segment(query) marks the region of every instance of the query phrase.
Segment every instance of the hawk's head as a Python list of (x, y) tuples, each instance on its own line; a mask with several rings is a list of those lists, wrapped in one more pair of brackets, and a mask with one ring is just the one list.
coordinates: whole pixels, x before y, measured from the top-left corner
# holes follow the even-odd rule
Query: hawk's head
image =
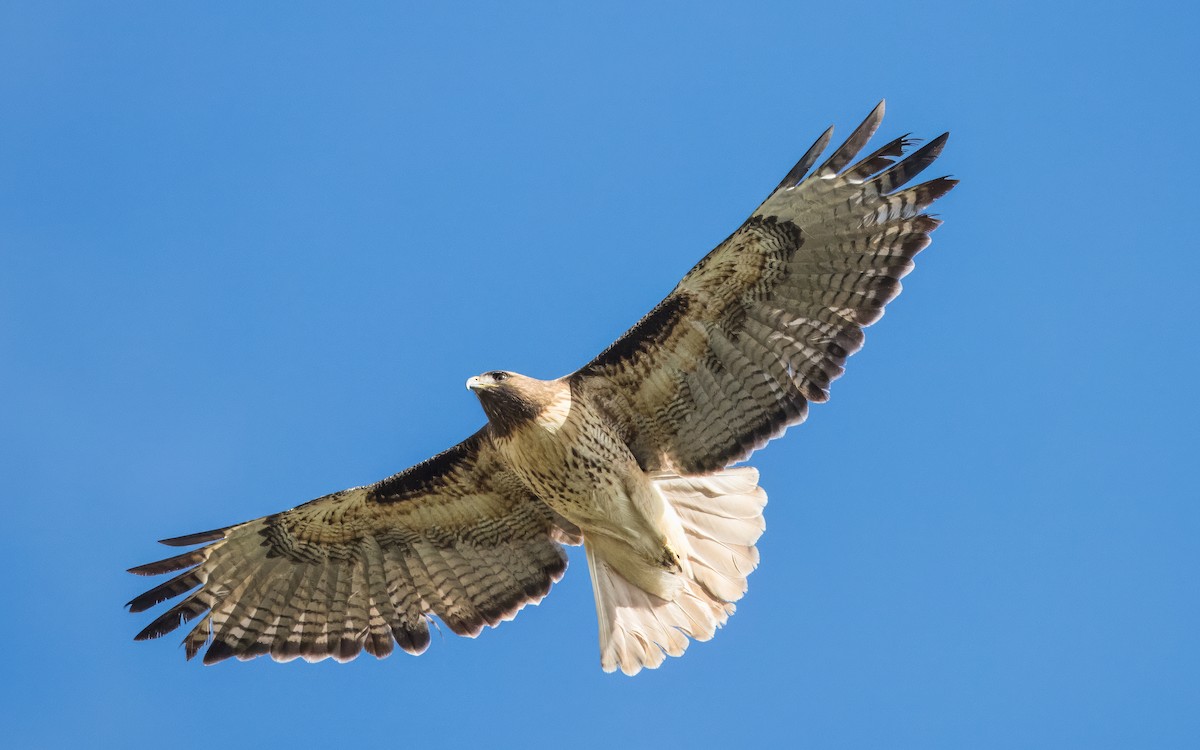
[(535, 419), (551, 402), (556, 391), (553, 381), (544, 381), (507, 371), (490, 371), (468, 379), (466, 386), (476, 394), (496, 433), (502, 436)]

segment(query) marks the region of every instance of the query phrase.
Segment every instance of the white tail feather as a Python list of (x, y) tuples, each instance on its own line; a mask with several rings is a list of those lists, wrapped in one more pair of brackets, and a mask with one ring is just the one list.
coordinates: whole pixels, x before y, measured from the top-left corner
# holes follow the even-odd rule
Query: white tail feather
[(660, 474), (650, 477), (668, 506), (668, 515), (678, 519), (687, 549), (676, 550), (685, 561), (677, 592), (670, 601), (649, 593), (627, 581), (596, 550), (596, 545), (586, 544), (599, 624), (602, 668), (608, 672), (618, 669), (631, 676), (644, 668), (657, 668), (667, 656), (679, 656), (688, 648), (689, 638), (705, 642), (724, 624), (747, 589), (747, 577), (758, 563), (757, 541), (766, 526), (762, 514), (767, 495), (757, 485), (758, 471), (751, 467), (739, 467), (712, 475), (688, 477)]

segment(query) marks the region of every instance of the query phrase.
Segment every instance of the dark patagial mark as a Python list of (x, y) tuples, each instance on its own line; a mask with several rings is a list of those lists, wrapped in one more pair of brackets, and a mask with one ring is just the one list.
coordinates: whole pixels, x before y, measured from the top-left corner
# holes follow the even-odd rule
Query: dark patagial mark
[(368, 496), (370, 501), (386, 504), (403, 501), (416, 497), (422, 497), (432, 488), (443, 483), (447, 475), (476, 452), (482, 437), (481, 430), (466, 440), (428, 459), (377, 483), (370, 488)]
[(664, 299), (627, 332), (578, 372), (576, 376), (584, 376), (631, 359), (640, 352), (645, 351), (667, 340), (676, 325), (688, 313), (692, 300), (687, 296), (676, 291)]

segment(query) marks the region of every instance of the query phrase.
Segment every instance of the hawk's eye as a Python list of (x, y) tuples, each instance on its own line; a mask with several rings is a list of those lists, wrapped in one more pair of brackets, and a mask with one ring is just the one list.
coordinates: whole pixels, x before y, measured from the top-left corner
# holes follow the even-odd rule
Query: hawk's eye
[(499, 382), (505, 381), (508, 377), (508, 373), (497, 371), (490, 374), (494, 381)]

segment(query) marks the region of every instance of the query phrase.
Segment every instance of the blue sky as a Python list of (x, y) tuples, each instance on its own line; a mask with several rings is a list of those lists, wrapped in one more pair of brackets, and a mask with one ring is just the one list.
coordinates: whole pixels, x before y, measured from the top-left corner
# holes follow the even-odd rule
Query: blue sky
[[(783, 745), (830, 748), (1195, 747), (1200, 741), (1200, 567), (1194, 285), (1200, 275), (1192, 158), (1198, 114), (1196, 14), (1179, 3), (736, 3), (455, 4), (448, 10), (258, 2), (253, 8), (6, 2), (0, 13), (0, 459), (7, 533), (0, 551), (4, 661), (0, 714), (11, 746), (213, 747), (279, 744), (632, 747)], [(771, 498), (761, 565), (737, 614), (712, 642), (633, 680), (599, 671), (594, 609), (582, 554), (543, 604), (475, 640), (438, 635), (426, 655), (347, 664), (186, 663), (174, 640), (131, 642), (146, 620), (120, 606), (146, 585), (123, 570), (163, 555), (154, 540), (244, 520), (391, 474), (465, 437), (483, 421), (463, 379), (495, 367), (551, 378), (581, 365), (651, 307), (699, 257), (736, 227), (830, 122), (844, 135), (884, 96), (889, 110), (880, 136), (953, 134), (938, 169), (963, 181), (937, 208), (947, 222), (825, 406), (754, 458)]]

